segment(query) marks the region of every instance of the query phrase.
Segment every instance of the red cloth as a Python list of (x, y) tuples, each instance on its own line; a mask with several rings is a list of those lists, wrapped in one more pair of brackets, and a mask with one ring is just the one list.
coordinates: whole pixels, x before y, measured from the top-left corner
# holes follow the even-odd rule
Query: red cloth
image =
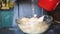
[(55, 10), (55, 9), (59, 3), (59, 0), (38, 0), (38, 6), (41, 7), (46, 10), (49, 11)]

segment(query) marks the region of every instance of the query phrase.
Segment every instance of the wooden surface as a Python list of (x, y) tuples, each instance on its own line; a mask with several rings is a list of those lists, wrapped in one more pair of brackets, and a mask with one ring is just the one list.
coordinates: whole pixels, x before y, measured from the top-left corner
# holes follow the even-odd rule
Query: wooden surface
[(54, 19), (55, 20), (60, 21), (60, 4), (55, 8), (57, 9), (49, 13), (49, 15), (51, 15)]

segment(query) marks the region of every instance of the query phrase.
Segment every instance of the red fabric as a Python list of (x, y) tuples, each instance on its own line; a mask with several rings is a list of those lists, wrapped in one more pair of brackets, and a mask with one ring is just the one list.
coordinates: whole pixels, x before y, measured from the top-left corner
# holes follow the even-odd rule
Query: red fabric
[(46, 10), (49, 11), (55, 10), (55, 9), (59, 3), (59, 0), (38, 0), (38, 6), (41, 7)]

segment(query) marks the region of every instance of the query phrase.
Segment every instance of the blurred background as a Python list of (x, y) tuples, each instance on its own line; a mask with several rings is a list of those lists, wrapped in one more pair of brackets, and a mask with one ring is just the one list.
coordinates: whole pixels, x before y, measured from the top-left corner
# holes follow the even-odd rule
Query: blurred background
[[(25, 34), (21, 30), (19, 30), (18, 26), (17, 26), (16, 20), (19, 17), (20, 19), (21, 17), (25, 17), (25, 16), (34, 16), (32, 15), (33, 13), (32, 11), (33, 11), (33, 8), (35, 12), (34, 13), (37, 14), (38, 17), (42, 16), (42, 15), (49, 15), (52, 16), (54, 18), (54, 22), (56, 20), (56, 21), (60, 21), (59, 17), (60, 18), (60, 16), (59, 16), (60, 14), (59, 14), (60, 12), (59, 12), (60, 10), (59, 9), (60, 9), (60, 4), (57, 6), (56, 10), (53, 11), (53, 12), (48, 12), (42, 8), (41, 7), (38, 7), (37, 3), (38, 3), (38, 0), (34, 0), (33, 2), (32, 0), (9, 0), (9, 2), (8, 2), (8, 0), (6, 0), (4, 1), (4, 0), (2, 0), (1, 2), (3, 3), (0, 3), (0, 32), (1, 34)], [(60, 24), (57, 25), (56, 27), (58, 26), (58, 28), (57, 28), (58, 30), (57, 30), (58, 32), (57, 33), (54, 33), (54, 32), (56, 29), (55, 29), (55, 26), (56, 24), (54, 26), (52, 26), (52, 29), (48, 31), (48, 34), (59, 34), (59, 31), (60, 31), (59, 28), (60, 27)], [(4, 6), (4, 3), (6, 6)], [(8, 3), (10, 4), (8, 5)], [(3, 2), (2, 2), (3, 1)], [(6, 2), (5, 1), (6, 1)], [(10, 3), (9, 3), (10, 2)], [(5, 3), (6, 3), (6, 4)]]

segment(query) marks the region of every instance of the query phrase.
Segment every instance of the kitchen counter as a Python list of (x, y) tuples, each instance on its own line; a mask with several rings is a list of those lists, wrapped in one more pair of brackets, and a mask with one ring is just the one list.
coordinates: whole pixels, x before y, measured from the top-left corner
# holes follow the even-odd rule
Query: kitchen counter
[[(0, 34), (25, 34), (16, 26), (12, 28), (6, 28), (0, 29)], [(46, 32), (43, 34), (47, 33), (45, 34), (60, 34), (60, 24), (57, 25), (56, 23), (55, 25), (51, 26), (51, 28)]]
[(17, 27), (7, 28), (0, 29), (0, 34), (24, 34), (20, 29), (16, 26)]

